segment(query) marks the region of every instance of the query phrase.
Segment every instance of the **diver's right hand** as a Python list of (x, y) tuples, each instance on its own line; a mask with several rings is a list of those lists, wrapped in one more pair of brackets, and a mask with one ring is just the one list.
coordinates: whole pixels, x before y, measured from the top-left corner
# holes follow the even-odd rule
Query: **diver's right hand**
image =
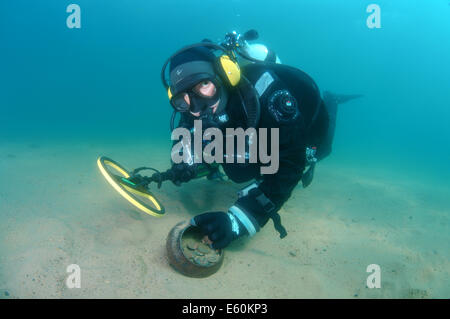
[(172, 177), (171, 180), (176, 186), (180, 186), (181, 184), (189, 181), (195, 178), (197, 174), (197, 168), (198, 164), (194, 164), (190, 165), (186, 163), (180, 163), (178, 164), (173, 164), (171, 169), (171, 173)]

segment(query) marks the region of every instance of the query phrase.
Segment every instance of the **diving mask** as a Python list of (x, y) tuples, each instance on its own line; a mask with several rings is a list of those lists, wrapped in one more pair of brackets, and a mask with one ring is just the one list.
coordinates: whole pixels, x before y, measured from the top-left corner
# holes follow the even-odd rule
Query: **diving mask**
[(200, 82), (189, 89), (178, 94), (171, 99), (171, 104), (174, 108), (176, 110), (180, 112), (185, 112), (189, 111), (192, 113), (197, 113), (202, 114), (212, 108), (216, 104), (218, 103), (221, 97), (222, 90), (220, 85), (218, 85), (218, 82), (210, 79), (205, 79)]

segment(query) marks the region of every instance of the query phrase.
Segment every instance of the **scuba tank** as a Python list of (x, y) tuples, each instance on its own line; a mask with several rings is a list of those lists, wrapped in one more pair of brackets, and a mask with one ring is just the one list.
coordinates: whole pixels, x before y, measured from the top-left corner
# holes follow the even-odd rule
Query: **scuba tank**
[(281, 64), (281, 60), (276, 53), (265, 45), (260, 43), (249, 43), (249, 41), (253, 41), (259, 39), (259, 33), (253, 29), (241, 34), (235, 31), (226, 34), (224, 41), (220, 45), (229, 50), (233, 52), (237, 56), (239, 65), (244, 66), (251, 63), (260, 62), (268, 62)]
[[(265, 46), (265, 45), (257, 43), (251, 44), (245, 42), (245, 45), (244, 50), (247, 55), (257, 60), (263, 61), (274, 62), (280, 64), (281, 64), (281, 61), (278, 56)], [(273, 58), (271, 58), (271, 54), (273, 54)]]

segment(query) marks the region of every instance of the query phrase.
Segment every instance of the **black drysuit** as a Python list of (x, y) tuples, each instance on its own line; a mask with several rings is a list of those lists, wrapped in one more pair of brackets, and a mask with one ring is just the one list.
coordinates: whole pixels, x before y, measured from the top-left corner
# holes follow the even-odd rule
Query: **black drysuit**
[[(242, 73), (257, 90), (260, 104), (260, 119), (255, 128), (258, 133), (258, 128), (267, 128), (268, 136), (270, 142), (270, 128), (279, 128), (279, 169), (275, 174), (265, 175), (260, 174), (261, 163), (223, 163), (222, 166), (224, 171), (231, 180), (238, 183), (248, 182), (254, 179), (260, 181), (258, 188), (272, 202), (274, 207), (269, 213), (261, 206), (260, 202), (247, 198), (239, 198), (236, 203), (256, 225), (258, 229), (266, 224), (268, 219), (278, 215), (276, 213), (291, 195), (293, 190), (299, 182), (307, 165), (306, 154), (306, 147), (317, 147), (317, 157), (321, 158), (327, 155), (331, 148), (330, 141), (326, 137), (330, 135), (328, 131), (329, 125), (329, 117), (319, 90), (313, 80), (305, 73), (295, 68), (278, 64), (264, 64), (254, 63), (241, 68)], [(237, 90), (231, 90), (226, 109), (229, 120), (224, 127), (246, 129), (246, 112), (242, 105)], [(289, 92), (296, 102), (298, 110), (291, 118), (287, 115), (281, 122), (274, 114), (278, 105), (271, 102), (275, 94), (280, 91)], [(183, 113), (179, 125), (187, 128), (192, 127), (195, 117), (188, 113)]]

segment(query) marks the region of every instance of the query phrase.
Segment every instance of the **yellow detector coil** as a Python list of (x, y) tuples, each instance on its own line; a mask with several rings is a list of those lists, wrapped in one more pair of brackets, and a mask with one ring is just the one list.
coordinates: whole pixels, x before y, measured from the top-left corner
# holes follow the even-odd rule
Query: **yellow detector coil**
[[(103, 156), (98, 158), (97, 164), (101, 173), (112, 187), (123, 197), (138, 209), (152, 216), (161, 217), (165, 212), (163, 205), (158, 201), (150, 191), (141, 187), (141, 188), (134, 187), (133, 183), (127, 180), (130, 176), (130, 174), (126, 169), (116, 162), (109, 158)], [(114, 175), (110, 170), (111, 168), (121, 175)]]

